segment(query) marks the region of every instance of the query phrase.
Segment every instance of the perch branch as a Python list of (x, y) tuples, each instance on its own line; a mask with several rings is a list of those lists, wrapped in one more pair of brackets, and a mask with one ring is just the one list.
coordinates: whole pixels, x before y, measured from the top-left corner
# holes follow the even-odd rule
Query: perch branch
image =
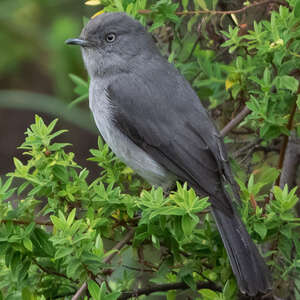
[[(118, 299), (118, 300), (122, 300), (129, 299), (133, 297), (137, 297), (143, 295), (148, 295), (155, 292), (160, 292), (172, 290), (183, 290), (191, 288), (185, 283), (183, 282), (177, 282), (175, 283), (170, 283), (166, 284), (156, 285), (146, 288), (139, 289), (131, 291), (122, 292), (122, 294)], [(221, 289), (212, 282), (200, 282), (196, 283), (198, 291), (200, 289), (209, 289), (217, 291), (221, 291)]]
[(290, 189), (293, 187), (296, 176), (296, 172), (300, 162), (300, 139), (291, 136), (289, 138), (283, 163), (283, 165), (280, 177), (280, 186), (282, 189), (286, 183)]
[[(282, 170), (283, 166), (283, 164), (287, 147), (289, 138), (288, 135), (284, 135), (282, 146), (280, 152), (278, 164), (278, 167), (276, 167), (280, 170)], [(289, 119), (287, 126), (287, 130), (290, 132), (292, 129), (293, 125), (293, 121), (297, 107), (296, 100), (295, 103), (293, 105)], [(280, 183), (280, 181), (281, 175), (279, 175), (276, 181), (275, 185), (279, 185)], [(299, 92), (300, 94), (300, 89)]]

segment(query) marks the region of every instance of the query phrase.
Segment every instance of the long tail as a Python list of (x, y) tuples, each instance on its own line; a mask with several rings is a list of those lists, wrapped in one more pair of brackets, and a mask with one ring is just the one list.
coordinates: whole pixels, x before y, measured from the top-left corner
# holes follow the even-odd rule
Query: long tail
[(271, 276), (263, 259), (259, 253), (257, 247), (251, 239), (246, 229), (239, 216), (234, 212), (232, 216), (229, 216), (216, 208), (212, 208), (212, 213), (215, 219), (219, 231), (228, 255), (233, 272), (236, 278), (241, 292), (253, 297), (259, 292), (264, 293), (271, 289)]

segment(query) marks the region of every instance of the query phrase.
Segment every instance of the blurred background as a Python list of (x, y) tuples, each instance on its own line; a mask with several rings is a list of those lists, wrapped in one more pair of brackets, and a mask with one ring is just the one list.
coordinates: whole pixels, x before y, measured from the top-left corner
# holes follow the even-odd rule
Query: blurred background
[(21, 152), (16, 148), (24, 141), (24, 133), (34, 120), (34, 115), (39, 114), (47, 123), (56, 118), (60, 118), (56, 129), (68, 129), (69, 131), (60, 138), (73, 144), (69, 151), (76, 152), (77, 161), (80, 165), (89, 167), (92, 177), (97, 176), (98, 168), (95, 163), (90, 163), (86, 160), (89, 156), (89, 149), (96, 147), (97, 143), (97, 131), (88, 108), (87, 100), (73, 108), (68, 107), (69, 103), (77, 97), (73, 90), (75, 86), (67, 74), (73, 73), (87, 80), (87, 75), (84, 69), (79, 48), (66, 46), (64, 42), (67, 38), (78, 36), (83, 25), (83, 16), (89, 17), (96, 12), (97, 8), (84, 5), (84, 1), (58, 0), (1, 0), (0, 7), (0, 132), (0, 176), (14, 169), (12, 158), (16, 156), (22, 159)]

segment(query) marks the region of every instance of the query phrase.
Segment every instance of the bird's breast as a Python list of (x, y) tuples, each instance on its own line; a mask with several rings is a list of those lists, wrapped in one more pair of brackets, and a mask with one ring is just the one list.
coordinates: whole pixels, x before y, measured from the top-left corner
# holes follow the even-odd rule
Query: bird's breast
[(105, 85), (102, 83), (96, 83), (91, 81), (90, 88), (90, 108), (93, 114), (97, 126), (103, 138), (108, 145), (118, 158), (135, 171), (142, 177), (151, 184), (158, 186), (162, 186), (164, 189), (168, 189), (175, 181), (177, 178), (161, 165), (155, 161), (152, 157), (141, 148), (134, 143), (115, 125), (114, 118), (114, 110), (118, 109), (116, 108), (108, 97), (105, 91)]

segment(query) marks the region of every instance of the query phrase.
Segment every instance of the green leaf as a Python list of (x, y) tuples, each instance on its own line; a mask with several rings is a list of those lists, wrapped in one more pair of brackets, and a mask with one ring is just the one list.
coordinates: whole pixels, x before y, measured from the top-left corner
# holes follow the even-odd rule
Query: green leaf
[(57, 250), (55, 254), (55, 260), (57, 260), (66, 256), (70, 255), (73, 251), (75, 249), (69, 248), (61, 248)]
[(13, 252), (13, 253), (10, 263), (11, 270), (14, 276), (15, 276), (19, 275), (17, 274), (18, 272), (16, 271), (20, 270), (20, 268), (22, 265), (22, 258), (20, 252)]
[(197, 0), (198, 5), (204, 10), (207, 10), (207, 6), (205, 1), (203, 0)]
[(183, 9), (186, 10), (187, 10), (188, 4), (189, 4), (189, 0), (182, 0)]
[(44, 230), (36, 226), (30, 236), (31, 240), (33, 244), (34, 253), (37, 255), (37, 254), (41, 257), (53, 257), (55, 252), (55, 250), (51, 241), (50, 240), (50, 234), (48, 233)]
[[(300, 95), (297, 96), (297, 101), (296, 101), (299, 111), (300, 109)], [(300, 2), (299, 1), (299, 3), (300, 3)]]
[(172, 290), (169, 290), (167, 293), (167, 299), (165, 300), (176, 300), (176, 291)]
[(193, 290), (196, 290), (197, 288), (196, 282), (195, 281), (192, 275), (190, 274), (185, 276), (184, 275), (181, 279)]
[(14, 157), (13, 159), (16, 169), (22, 169), (24, 167), (22, 163), (18, 158)]
[(298, 80), (291, 76), (285, 75), (281, 76), (276, 77), (278, 88), (284, 89), (288, 89), (289, 90), (293, 93), (297, 92), (299, 83)]
[(0, 188), (0, 193), (3, 193), (7, 191), (11, 185), (13, 179), (11, 176), (2, 186), (1, 188), (1, 182), (0, 180), (0, 184), (1, 190)]
[(31, 291), (28, 287), (24, 287), (22, 290), (22, 300), (33, 300), (37, 299), (36, 297)]
[(53, 168), (53, 174), (60, 180), (64, 183), (68, 183), (69, 177), (69, 175), (65, 166), (57, 165), (56, 164)]
[(31, 240), (27, 237), (26, 236), (23, 240), (23, 244), (25, 248), (31, 252), (32, 252), (33, 246)]
[(81, 264), (80, 260), (77, 258), (72, 258), (72, 259), (68, 261), (68, 265), (66, 271), (67, 276), (71, 278), (78, 278), (81, 270), (80, 269), (82, 265)]
[(27, 235), (28, 235), (32, 232), (35, 227), (35, 222), (31, 222), (25, 229), (25, 230), (24, 234)]
[(100, 288), (96, 282), (92, 280), (88, 280), (88, 290), (91, 295), (93, 300), (99, 300), (101, 299)]
[(195, 227), (198, 223), (198, 220), (193, 219), (191, 216), (186, 214), (187, 215), (182, 216), (181, 220), (181, 224), (183, 232), (184, 232), (185, 236), (189, 237), (192, 234)]
[(294, 8), (294, 16), (299, 19), (300, 17), (300, 1), (298, 1), (300, 0), (296, 1), (296, 4)]
[(123, 10), (124, 12), (124, 8), (121, 0), (114, 0), (114, 3), (117, 7), (118, 11), (122, 12)]
[(20, 282), (24, 280), (27, 276), (28, 278), (28, 271), (31, 264), (31, 262), (29, 260), (25, 261), (27, 260), (21, 262), (23, 263), (19, 266), (19, 271), (17, 276), (17, 280)]
[(203, 289), (199, 290), (199, 292), (202, 296), (203, 298), (203, 300), (219, 300), (219, 297), (217, 293), (211, 290), (207, 289)]
[(56, 228), (64, 231), (65, 230), (67, 225), (66, 222), (57, 217), (53, 215), (51, 216), (50, 217), (50, 218), (52, 222)]
[(237, 286), (235, 280), (227, 280), (225, 285), (223, 289), (223, 292), (224, 300), (231, 300), (235, 298), (236, 297), (234, 297), (237, 291)]
[(98, 234), (96, 238), (95, 247), (95, 254), (100, 257), (102, 257), (104, 253), (103, 241), (100, 234)]
[(17, 194), (20, 195), (30, 183), (31, 182), (26, 181), (18, 187)]
[(76, 208), (73, 208), (69, 215), (67, 219), (67, 223), (70, 227), (71, 226), (74, 220), (76, 213)]
[(164, 207), (156, 209), (154, 210), (156, 211), (152, 212), (149, 218), (151, 219), (158, 215), (178, 215), (178, 216), (186, 214), (186, 210), (182, 208), (173, 206), (167, 206), (165, 207)]
[(110, 295), (105, 295), (105, 299), (104, 297), (103, 300), (116, 300), (120, 297), (121, 293), (121, 292), (116, 291), (109, 294)]
[(264, 239), (267, 233), (267, 229), (265, 224), (263, 223), (255, 223), (254, 226), (254, 230), (260, 235), (261, 239)]
[(79, 86), (84, 86), (82, 87), (88, 88), (88, 83), (84, 80), (78, 76), (74, 74), (69, 74), (69, 76), (74, 83)]

